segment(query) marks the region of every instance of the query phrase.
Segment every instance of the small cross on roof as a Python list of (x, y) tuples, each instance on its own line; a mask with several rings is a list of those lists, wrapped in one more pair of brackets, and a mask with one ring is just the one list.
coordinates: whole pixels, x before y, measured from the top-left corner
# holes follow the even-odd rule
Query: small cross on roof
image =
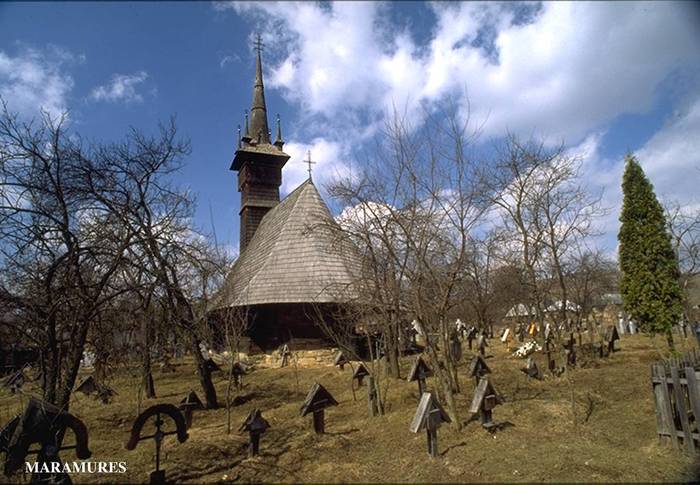
[(255, 50), (259, 53), (262, 52), (264, 45), (261, 39), (261, 35), (257, 32), (256, 37), (256, 38), (253, 42)]
[(308, 166), (307, 170), (309, 174), (309, 180), (313, 179), (312, 178), (312, 164), (316, 164), (317, 162), (312, 161), (311, 158), (310, 149), (307, 153), (307, 160), (302, 161), (308, 165)]

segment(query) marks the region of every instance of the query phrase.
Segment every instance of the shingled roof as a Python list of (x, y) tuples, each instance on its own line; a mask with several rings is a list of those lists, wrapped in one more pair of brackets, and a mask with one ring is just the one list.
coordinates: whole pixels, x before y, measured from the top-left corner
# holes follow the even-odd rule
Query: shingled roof
[(312, 181), (307, 180), (264, 216), (251, 241), (235, 263), (218, 297), (216, 306), (220, 308), (275, 303), (323, 303), (348, 301), (354, 297), (360, 265), (358, 253), (349, 241), (337, 238), (338, 231), (333, 231), (334, 220)]

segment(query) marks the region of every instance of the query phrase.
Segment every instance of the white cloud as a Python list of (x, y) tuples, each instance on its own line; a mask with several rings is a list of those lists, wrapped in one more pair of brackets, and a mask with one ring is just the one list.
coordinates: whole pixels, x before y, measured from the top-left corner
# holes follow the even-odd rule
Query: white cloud
[(291, 191), (308, 178), (308, 164), (303, 162), (308, 159), (308, 153), (310, 152), (312, 163), (312, 177), (317, 187), (322, 187), (325, 182), (339, 175), (348, 175), (350, 169), (347, 156), (341, 144), (322, 138), (316, 138), (309, 143), (304, 143), (296, 141), (287, 142), (284, 147), (284, 151), (291, 157), (283, 169), (282, 185), (281, 190), (283, 196)]
[(55, 46), (49, 46), (44, 49), (21, 46), (20, 51), (16, 56), (11, 56), (4, 51), (0, 50), (0, 95), (7, 102), (10, 109), (28, 117), (36, 116), (42, 109), (54, 117), (67, 111), (68, 97), (74, 85), (73, 78), (64, 71), (66, 65), (84, 62), (84, 56), (76, 56), (65, 50)]
[(148, 79), (148, 74), (144, 71), (140, 71), (132, 74), (114, 74), (111, 80), (108, 84), (102, 85), (95, 88), (90, 93), (89, 98), (95, 101), (105, 101), (112, 102), (123, 101), (128, 103), (133, 102), (139, 103), (143, 101), (143, 95), (137, 91), (138, 87)]
[[(565, 2), (545, 2), (530, 23), (517, 22), (513, 4), (478, 3), (432, 4), (436, 22), (429, 39), (419, 44), (407, 30), (386, 21), (389, 6), (363, 2), (315, 3), (217, 3), (217, 10), (231, 8), (262, 23), (267, 45), (281, 54), (281, 60), (271, 68), (268, 86), (280, 88), (288, 100), (299, 103), (305, 111), (335, 123), (346, 123), (349, 111), (367, 111), (373, 116), (394, 104), (401, 107), (408, 101), (411, 113), (422, 103), (431, 103), (448, 96), (465, 106), (467, 92), (476, 120), (488, 119), (486, 134), (500, 135), (507, 129), (521, 133), (533, 133), (577, 143), (593, 129), (599, 129), (622, 113), (644, 113), (651, 105), (656, 88), (668, 75), (687, 64), (698, 66), (700, 37), (688, 4)], [(491, 45), (476, 45), (485, 30), (493, 32)]]

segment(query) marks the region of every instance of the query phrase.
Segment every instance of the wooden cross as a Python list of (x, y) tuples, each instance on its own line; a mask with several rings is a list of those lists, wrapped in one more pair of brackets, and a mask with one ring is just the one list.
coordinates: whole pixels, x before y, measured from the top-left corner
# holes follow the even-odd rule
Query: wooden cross
[(259, 53), (261, 53), (263, 49), (264, 45), (261, 39), (261, 35), (258, 33), (257, 35), (256, 33), (256, 38), (253, 43), (254, 45), (255, 50)]
[(317, 163), (311, 160), (310, 149), (307, 153), (307, 155), (308, 159), (303, 161), (303, 162), (307, 164), (308, 166), (307, 170), (309, 174), (309, 180), (311, 180), (312, 176), (312, 164), (316, 164)]

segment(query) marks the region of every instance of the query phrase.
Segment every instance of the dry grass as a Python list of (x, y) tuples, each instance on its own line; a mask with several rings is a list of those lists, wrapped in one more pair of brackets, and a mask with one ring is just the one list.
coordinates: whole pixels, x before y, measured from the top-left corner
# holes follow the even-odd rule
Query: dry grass
[[(369, 419), (365, 395), (361, 391), (355, 403), (350, 389), (350, 368), (342, 372), (332, 367), (299, 370), (300, 387), (297, 391), (294, 368), (256, 370), (245, 379), (244, 394), (252, 399), (233, 409), (233, 434), (226, 435), (225, 409), (195, 413), (189, 441), (179, 445), (173, 436), (165, 439), (163, 463), (169, 479), (179, 482), (213, 482), (234, 480), (248, 482), (498, 482), (691, 481), (699, 478), (695, 460), (657, 441), (648, 364), (658, 357), (648, 339), (642, 336), (625, 336), (619, 345), (623, 350), (611, 357), (572, 372), (576, 398), (578, 426), (573, 425), (569, 385), (564, 378), (530, 382), (518, 369), (525, 361), (509, 358), (498, 341), (490, 348), (494, 356), (488, 359), (495, 388), (505, 397), (505, 403), (494, 410), (494, 420), (511, 424), (493, 435), (483, 430), (476, 421), (471, 421), (459, 432), (452, 426), (444, 426), (438, 431), (441, 457), (433, 460), (427, 455), (425, 434), (410, 434), (408, 427), (417, 403), (417, 385), (400, 381), (390, 381), (387, 415)], [(71, 411), (83, 419), (89, 428), (94, 461), (127, 461), (127, 475), (73, 475), (74, 482), (146, 482), (153, 467), (153, 442), (142, 442), (132, 453), (123, 449), (137, 408), (133, 384), (125, 376), (112, 382), (119, 394), (109, 406), (77, 394)], [(341, 405), (326, 412), (326, 435), (318, 437), (313, 433), (310, 416), (302, 418), (297, 414), (305, 393), (316, 380), (324, 384)], [(190, 389), (199, 390), (191, 364), (181, 364), (175, 374), (156, 375), (157, 399), (145, 401), (144, 407), (159, 402), (177, 403)], [(260, 408), (272, 427), (261, 439), (261, 457), (246, 458), (246, 437), (235, 430), (254, 406)], [(0, 395), (0, 417), (5, 421), (19, 406), (18, 396)], [(458, 401), (465, 422), (474, 384), (463, 376), (464, 391)], [(221, 401), (225, 391), (224, 376), (219, 376), (217, 386)], [(403, 362), (404, 376), (411, 362)], [(66, 451), (63, 459), (73, 459)]]

